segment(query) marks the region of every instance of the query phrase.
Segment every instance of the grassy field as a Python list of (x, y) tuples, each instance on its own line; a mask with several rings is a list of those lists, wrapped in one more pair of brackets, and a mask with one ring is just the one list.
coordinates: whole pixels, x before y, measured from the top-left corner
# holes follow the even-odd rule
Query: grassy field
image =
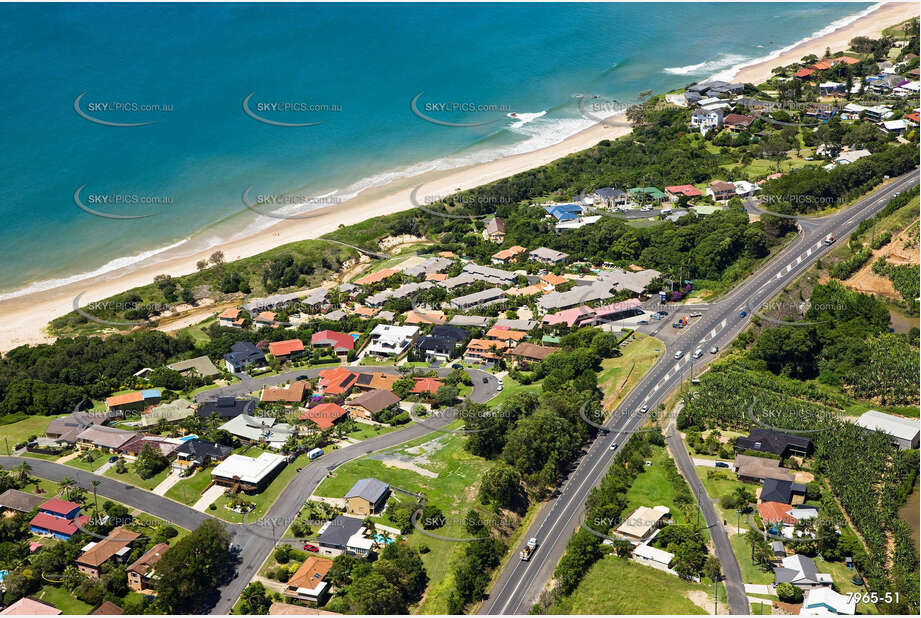
[(356, 430), (347, 434), (348, 437), (359, 441), (389, 433), (407, 425), (399, 426), (377, 426), (361, 423), (357, 423), (359, 428)]
[[(298, 467), (305, 466), (309, 461), (307, 454), (302, 454), (284, 468), (265, 490), (257, 495), (245, 496), (245, 500), (255, 503), (255, 508), (246, 515), (247, 521), (255, 521), (264, 516), (274, 501), (287, 486), (296, 473)], [(229, 502), (229, 494), (224, 494), (215, 501), (216, 509), (207, 513), (233, 523), (242, 523), (244, 515), (224, 508)]]
[(90, 461), (84, 461), (84, 455), (82, 454), (66, 462), (65, 465), (93, 472), (107, 462), (107, 461), (111, 454), (101, 450), (91, 451), (93, 459)]
[[(744, 487), (754, 493), (759, 486), (749, 483), (745, 483), (736, 479), (733, 473), (725, 469), (720, 469), (726, 478), (708, 478), (708, 473), (716, 469), (706, 466), (697, 466), (696, 471), (709, 496), (714, 502), (717, 511), (721, 517), (734, 525), (738, 519), (736, 511), (723, 509), (719, 503), (720, 498), (725, 495), (733, 493), (737, 487)], [(746, 528), (746, 516), (742, 516), (742, 528)]]
[[(428, 435), (386, 452), (384, 457), (400, 458), (405, 466), (415, 465), (438, 475), (435, 479), (410, 469), (388, 466), (378, 459), (363, 458), (344, 465), (322, 483), (315, 493), (320, 496), (341, 497), (361, 478), (373, 477), (405, 490), (424, 493), (429, 503), (439, 507), (449, 523), (433, 532), (441, 536), (464, 538), (468, 536), (461, 522), (467, 510), (476, 504), (476, 490), (482, 474), (490, 466), (487, 462), (466, 452), (463, 447), (466, 438), (460, 435), (435, 433)], [(415, 548), (425, 544), (431, 550), (422, 556), (430, 581), (426, 596), (417, 613), (428, 614), (447, 613), (447, 598), (453, 588), (453, 566), (463, 548), (464, 544), (435, 538), (414, 531), (407, 536), (407, 542)], [(392, 506), (397, 501), (412, 500), (407, 496), (395, 492), (388, 503)]]
[[(13, 423), (0, 425), (0, 433), (8, 442), (9, 449), (12, 450), (14, 445), (25, 441), (32, 436), (39, 436), (43, 435), (52, 419), (65, 415), (57, 415), (53, 416), (31, 416)], [(2, 453), (8, 455), (4, 444)]]
[(765, 572), (757, 564), (752, 564), (751, 555), (751, 547), (742, 535), (730, 535), (730, 541), (741, 570), (744, 583), (763, 584), (771, 584), (774, 580), (774, 576), (772, 571)]
[(602, 370), (598, 379), (599, 386), (605, 394), (603, 402), (606, 410), (612, 410), (628, 394), (662, 354), (665, 346), (658, 339), (639, 333), (635, 333), (627, 343), (619, 348), (623, 356), (602, 360)]
[(201, 496), (201, 494), (211, 481), (211, 471), (214, 466), (210, 466), (199, 470), (190, 477), (179, 481), (166, 492), (165, 496), (172, 499), (187, 505), (193, 505)]
[(506, 375), (502, 379), (504, 389), (486, 403), (491, 406), (495, 406), (500, 404), (517, 393), (524, 392), (531, 392), (539, 394), (541, 390), (541, 382), (538, 381), (528, 385), (524, 385), (514, 380), (510, 376)]
[(707, 606), (713, 608), (712, 587), (683, 580), (668, 573), (624, 559), (608, 556), (595, 563), (574, 592), (549, 609), (548, 613), (555, 614), (705, 614), (709, 613), (688, 598), (688, 593), (696, 595), (707, 602)]
[(34, 598), (52, 604), (60, 610), (66, 615), (87, 615), (93, 608), (93, 607), (75, 598), (62, 586), (56, 586), (48, 584), (41, 588)]
[(168, 466), (155, 475), (147, 479), (143, 479), (136, 473), (134, 463), (130, 462), (126, 464), (126, 472), (119, 474), (114, 465), (104, 472), (104, 476), (128, 483), (147, 490), (152, 490), (170, 474), (170, 466)]
[[(659, 505), (663, 505), (669, 507), (671, 515), (671, 523), (678, 524), (686, 524), (689, 517), (674, 504), (675, 490), (666, 475), (664, 464), (670, 457), (664, 447), (654, 447), (655, 451), (651, 460), (653, 465), (646, 467), (644, 472), (638, 475), (630, 487), (625, 496), (627, 507), (625, 512), (629, 513), (641, 506), (653, 507)], [(689, 516), (693, 518), (693, 513)]]

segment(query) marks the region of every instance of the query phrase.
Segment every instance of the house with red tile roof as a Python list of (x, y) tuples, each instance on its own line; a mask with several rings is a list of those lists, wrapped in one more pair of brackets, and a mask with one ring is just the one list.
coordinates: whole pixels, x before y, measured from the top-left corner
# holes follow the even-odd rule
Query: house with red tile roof
[(393, 269), (386, 268), (354, 280), (354, 283), (362, 286), (371, 285), (385, 280), (400, 273), (400, 271)]
[(311, 344), (313, 348), (331, 348), (335, 355), (345, 357), (354, 349), (355, 339), (349, 334), (326, 329), (313, 334), (311, 337)]
[(764, 502), (757, 505), (760, 517), (766, 523), (779, 523), (795, 525), (797, 520), (790, 514), (790, 510), (794, 507), (790, 505), (778, 502)]
[(921, 124), (921, 113), (917, 112), (913, 112), (906, 115), (905, 118), (910, 121), (917, 125)]
[(81, 505), (76, 503), (53, 498), (40, 506), (37, 514), (30, 522), (30, 529), (33, 534), (44, 536), (50, 536), (62, 540), (67, 540), (77, 532), (79, 526), (86, 524), (90, 518), (85, 515), (80, 515)]
[(242, 316), (242, 311), (237, 308), (229, 308), (218, 315), (218, 325), (226, 327), (241, 328), (245, 325), (245, 320)]
[(513, 260), (517, 256), (527, 251), (526, 247), (518, 246), (516, 245), (500, 251), (492, 255), (491, 258), (493, 264), (505, 264)]
[(320, 430), (325, 430), (330, 428), (339, 420), (348, 414), (346, 410), (337, 404), (333, 403), (322, 403), (301, 413), (298, 420), (307, 421), (311, 421), (317, 425)]
[(77, 557), (76, 562), (78, 570), (87, 576), (96, 578), (100, 577), (104, 564), (110, 561), (117, 562), (126, 560), (131, 553), (130, 544), (140, 538), (140, 534), (119, 526), (110, 531), (108, 535), (102, 540), (88, 544), (81, 555)]
[(801, 68), (793, 75), (797, 78), (802, 79), (808, 78), (816, 72), (814, 69), (806, 68)]
[(305, 348), (303, 342), (299, 339), (292, 339), (269, 343), (269, 352), (278, 360), (283, 361), (295, 358), (303, 353)]
[(353, 387), (357, 378), (357, 374), (342, 366), (321, 371), (318, 386), (325, 394), (332, 395), (346, 395)]
[(410, 393), (421, 394), (429, 394), (434, 395), (443, 384), (441, 380), (434, 378), (415, 378), (415, 382), (414, 385), (410, 391)]
[(560, 276), (553, 273), (548, 273), (540, 277), (540, 280), (549, 285), (554, 287), (562, 284), (568, 281), (565, 277)]
[(485, 334), (485, 339), (490, 340), (502, 341), (509, 349), (526, 338), (528, 333), (498, 326), (494, 326)]
[(269, 311), (263, 311), (256, 316), (253, 322), (254, 328), (259, 329), (264, 327), (279, 328), (280, 326), (276, 321), (276, 313)]
[(734, 113), (724, 116), (723, 123), (724, 127), (731, 132), (739, 132), (747, 130), (754, 121), (754, 116)]
[(685, 184), (685, 185), (666, 186), (665, 191), (671, 202), (677, 202), (680, 197), (692, 198), (701, 196), (702, 194), (697, 188), (692, 185)]

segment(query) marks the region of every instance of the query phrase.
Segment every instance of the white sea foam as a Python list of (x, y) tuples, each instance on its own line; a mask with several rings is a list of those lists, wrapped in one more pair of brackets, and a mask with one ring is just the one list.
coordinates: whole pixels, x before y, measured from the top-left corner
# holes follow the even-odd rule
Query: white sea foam
[(0, 301), (6, 300), (63, 286), (102, 275), (143, 262), (161, 253), (178, 247), (188, 242), (187, 238), (166, 246), (129, 256), (125, 256), (113, 259), (95, 270), (76, 274), (66, 277), (44, 280), (31, 283), (21, 288), (0, 295)]
[(706, 81), (718, 80), (731, 81), (743, 68), (775, 59), (790, 50), (804, 43), (827, 35), (850, 24), (882, 7), (884, 3), (877, 3), (862, 11), (835, 21), (810, 35), (782, 48), (775, 50), (763, 56), (747, 60), (729, 68), (711, 75)]
[(546, 110), (536, 113), (523, 113), (515, 112), (507, 114), (508, 117), (512, 118), (517, 122), (513, 122), (509, 127), (511, 129), (519, 128), (530, 122), (546, 115), (547, 111)]
[(683, 75), (704, 74), (735, 65), (747, 59), (745, 56), (734, 54), (719, 54), (713, 59), (695, 64), (678, 67), (671, 67), (663, 69), (663, 72), (675, 75)]

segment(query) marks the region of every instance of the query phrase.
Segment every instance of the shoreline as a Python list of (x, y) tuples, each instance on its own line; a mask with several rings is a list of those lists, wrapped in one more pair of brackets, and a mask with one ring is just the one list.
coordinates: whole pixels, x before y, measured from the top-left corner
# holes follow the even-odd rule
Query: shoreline
[[(563, 157), (592, 147), (606, 139), (615, 139), (631, 132), (627, 127), (608, 127), (598, 124), (587, 128), (553, 145), (526, 153), (501, 158), (485, 163), (412, 177), (369, 190), (339, 205), (318, 209), (312, 217), (280, 221), (254, 234), (186, 255), (175, 255), (176, 251), (169, 249), (158, 251), (156, 261), (142, 265), (137, 264), (48, 289), (25, 294), (0, 301), (0, 313), (4, 318), (0, 330), (0, 351), (4, 352), (20, 345), (49, 342), (54, 339), (43, 332), (49, 321), (73, 310), (75, 297), (82, 294), (81, 304), (98, 301), (132, 288), (152, 283), (154, 276), (161, 274), (179, 276), (196, 272), (195, 264), (217, 250), (223, 250), (227, 262), (253, 256), (280, 245), (302, 240), (315, 239), (344, 225), (352, 225), (371, 218), (415, 208), (409, 196), (417, 189), (420, 195), (447, 195), (479, 186), (541, 166)], [(885, 28), (918, 15), (918, 4), (901, 2), (884, 4), (852, 22), (829, 33), (800, 43), (776, 56), (739, 68), (732, 81), (759, 83), (771, 78), (771, 68), (792, 63), (809, 54), (823, 55), (827, 46), (833, 53), (847, 48), (847, 43), (856, 36), (877, 36)]]

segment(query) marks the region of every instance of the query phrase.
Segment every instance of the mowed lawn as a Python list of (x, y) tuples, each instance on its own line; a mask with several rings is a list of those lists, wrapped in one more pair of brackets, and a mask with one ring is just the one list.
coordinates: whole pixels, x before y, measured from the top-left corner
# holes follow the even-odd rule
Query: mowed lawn
[(770, 584), (774, 582), (774, 576), (772, 571), (765, 571), (758, 565), (752, 563), (751, 554), (751, 546), (746, 540), (743, 535), (730, 535), (730, 543), (732, 547), (742, 574), (743, 583), (762, 584)]
[[(477, 504), (479, 480), (490, 463), (463, 450), (466, 436), (442, 433), (433, 433), (386, 452), (385, 457), (400, 458), (405, 462), (438, 474), (435, 479), (412, 470), (386, 465), (381, 460), (365, 458), (345, 464), (321, 484), (315, 494), (326, 497), (341, 497), (361, 478), (374, 477), (396, 487), (426, 495), (429, 503), (441, 509), (449, 523), (431, 532), (440, 536), (463, 538), (469, 537), (462, 524), (463, 518), (468, 510)], [(421, 556), (430, 580), (424, 601), (414, 612), (424, 614), (447, 614), (447, 599), (453, 588), (453, 567), (461, 560), (466, 544), (431, 537), (415, 530), (405, 537), (412, 547), (426, 546), (431, 550)], [(395, 491), (388, 502), (388, 506), (414, 499)], [(385, 513), (380, 520), (386, 525), (392, 525)]]
[(627, 506), (626, 511), (627, 515), (640, 506), (653, 507), (660, 505), (667, 506), (670, 510), (671, 518), (670, 523), (677, 524), (687, 524), (688, 516), (675, 505), (675, 492), (674, 488), (666, 475), (665, 462), (670, 458), (664, 447), (654, 447), (655, 451), (651, 459), (652, 465), (646, 466), (644, 472), (638, 475), (625, 495)]
[(82, 469), (88, 471), (93, 472), (100, 467), (105, 464), (112, 455), (102, 450), (94, 450), (88, 452), (91, 453), (92, 459), (88, 461), (83, 458), (88, 454), (82, 453), (74, 458), (67, 461), (64, 465)]
[(634, 333), (634, 339), (618, 348), (623, 356), (602, 360), (602, 370), (598, 378), (599, 387), (605, 393), (603, 401), (606, 410), (613, 410), (653, 365), (662, 354), (665, 345), (657, 339), (641, 333)]
[[(43, 436), (52, 419), (66, 415), (42, 416), (33, 415), (13, 423), (0, 425), (0, 434), (7, 440), (10, 451), (12, 451), (14, 445), (24, 442), (31, 436)], [(2, 448), (3, 455), (7, 455), (6, 445), (5, 443)]]
[(47, 584), (40, 589), (37, 594), (33, 595), (36, 599), (52, 604), (60, 610), (64, 615), (86, 615), (94, 608), (86, 603), (75, 598), (62, 586), (58, 586)]
[(126, 471), (123, 473), (118, 473), (114, 465), (104, 472), (104, 476), (128, 483), (147, 490), (152, 490), (169, 475), (171, 469), (169, 465), (158, 473), (147, 479), (143, 479), (137, 474), (134, 462), (126, 462)]
[[(249, 502), (255, 503), (255, 508), (245, 515), (247, 522), (253, 522), (262, 518), (277, 498), (290, 482), (296, 473), (298, 467), (302, 467), (309, 463), (309, 459), (306, 454), (302, 454), (286, 466), (271, 482), (262, 493), (254, 495), (243, 494), (243, 498)], [(213, 502), (217, 509), (207, 511), (207, 514), (214, 515), (226, 521), (233, 523), (242, 523), (244, 518), (243, 514), (224, 508), (230, 502), (230, 494), (226, 493)], [(253, 452), (248, 452), (248, 456), (255, 456)], [(249, 451), (253, 451), (252, 447)]]
[(201, 496), (201, 494), (211, 482), (211, 472), (215, 466), (210, 466), (199, 470), (189, 477), (179, 481), (175, 484), (166, 492), (165, 496), (172, 499), (187, 505), (193, 505)]
[(575, 591), (550, 608), (549, 614), (676, 614), (680, 615), (709, 613), (688, 598), (689, 593), (694, 595), (711, 607), (713, 603), (712, 587), (684, 580), (668, 573), (621, 558), (606, 556), (593, 565)]

